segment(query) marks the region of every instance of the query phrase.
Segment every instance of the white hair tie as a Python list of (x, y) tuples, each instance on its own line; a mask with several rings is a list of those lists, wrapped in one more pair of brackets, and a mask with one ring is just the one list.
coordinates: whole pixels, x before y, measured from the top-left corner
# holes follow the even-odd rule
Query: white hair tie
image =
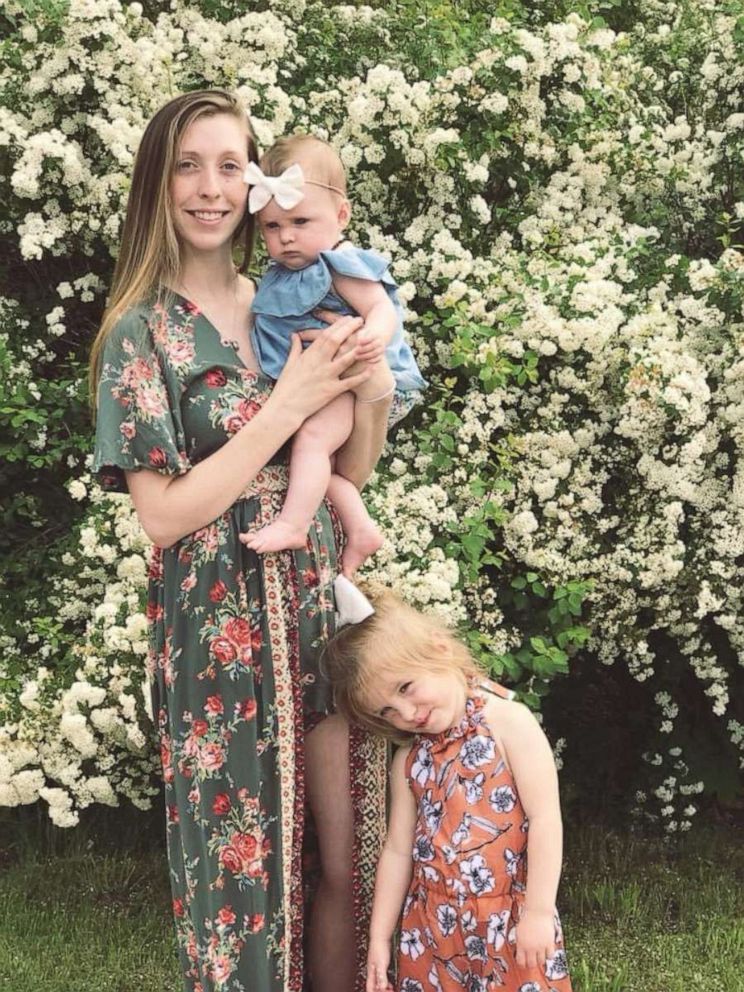
[(250, 162), (244, 171), (243, 176), (244, 182), (251, 187), (248, 204), (249, 212), (255, 214), (264, 208), (273, 198), (282, 209), (290, 210), (304, 199), (303, 185), (310, 184), (329, 190), (344, 198), (346, 194), (341, 188), (321, 181), (306, 178), (300, 165), (295, 162), (276, 177), (266, 176), (256, 163)]
[(375, 613), (374, 607), (361, 590), (344, 575), (340, 573), (334, 581), (334, 591), (337, 609), (336, 616), (336, 627), (340, 628), (346, 625), (359, 623)]
[(298, 204), (303, 198), (304, 174), (299, 164), (293, 164), (277, 177), (266, 176), (256, 163), (252, 162), (246, 168), (243, 175), (244, 180), (251, 188), (249, 195), (249, 211), (252, 215), (264, 208), (273, 197), (282, 209), (289, 210)]

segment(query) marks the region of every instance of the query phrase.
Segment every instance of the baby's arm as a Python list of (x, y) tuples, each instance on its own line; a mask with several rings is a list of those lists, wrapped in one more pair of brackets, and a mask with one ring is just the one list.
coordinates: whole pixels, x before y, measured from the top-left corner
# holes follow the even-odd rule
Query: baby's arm
[(382, 359), (386, 347), (391, 341), (399, 320), (394, 306), (381, 283), (349, 276), (334, 274), (333, 285), (336, 292), (360, 316), (364, 319), (364, 326), (358, 340), (357, 357), (359, 361), (377, 362)]
[(393, 759), (390, 776), (391, 788), (391, 814), (385, 843), (378, 863), (371, 921), (367, 969), (366, 992), (392, 992), (387, 976), (391, 953), (391, 941), (410, 882), (412, 871), (412, 856), (416, 819), (416, 804), (405, 775), (405, 762), (409, 749), (405, 747), (398, 750)]
[(551, 748), (537, 720), (527, 707), (519, 703), (496, 699), (489, 704), (489, 711), (495, 714), (492, 725), (503, 743), (504, 755), (511, 769), (524, 810), (529, 821), (527, 887), (523, 916), (517, 927), (517, 963), (524, 967), (542, 966), (555, 950), (555, 904), (562, 859), (562, 830), (557, 773)]

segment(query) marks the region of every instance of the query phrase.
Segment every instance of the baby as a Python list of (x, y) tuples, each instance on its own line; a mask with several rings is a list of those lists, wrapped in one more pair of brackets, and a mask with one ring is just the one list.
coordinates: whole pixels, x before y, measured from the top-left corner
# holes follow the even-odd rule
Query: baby
[(292, 332), (326, 325), (313, 314), (317, 309), (357, 315), (365, 319), (358, 346), (358, 361), (373, 364), (373, 373), (356, 391), (342, 394), (304, 423), (292, 442), (287, 498), (277, 520), (241, 539), (258, 553), (305, 547), (309, 526), (326, 493), (338, 512), (346, 537), (342, 571), (349, 576), (382, 544), (382, 538), (353, 483), (333, 472), (333, 454), (345, 443), (353, 428), (355, 403), (375, 403), (393, 397), (389, 426), (399, 421), (419, 401), (425, 384), (403, 335), (402, 311), (386, 261), (374, 252), (341, 243), (350, 215), (344, 168), (335, 150), (325, 142), (309, 135), (296, 135), (278, 140), (261, 159), (260, 167), (251, 162), (244, 176), (250, 186), (249, 209), (256, 216), (272, 262), (258, 288), (253, 305), (252, 347), (265, 375), (278, 379), (288, 356)]

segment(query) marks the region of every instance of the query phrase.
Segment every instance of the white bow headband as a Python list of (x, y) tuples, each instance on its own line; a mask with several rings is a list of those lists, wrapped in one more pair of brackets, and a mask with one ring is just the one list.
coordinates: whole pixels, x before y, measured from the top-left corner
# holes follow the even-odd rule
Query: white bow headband
[(337, 609), (336, 616), (336, 625), (339, 629), (345, 625), (359, 623), (375, 613), (374, 607), (358, 587), (342, 574), (339, 574), (334, 581), (334, 591)]
[(244, 182), (251, 187), (248, 205), (250, 214), (255, 214), (266, 206), (273, 197), (282, 209), (290, 210), (304, 198), (303, 184), (311, 184), (325, 188), (344, 196), (344, 191), (333, 185), (305, 178), (301, 166), (296, 163), (290, 166), (277, 177), (266, 176), (256, 163), (252, 162), (246, 167), (243, 176)]

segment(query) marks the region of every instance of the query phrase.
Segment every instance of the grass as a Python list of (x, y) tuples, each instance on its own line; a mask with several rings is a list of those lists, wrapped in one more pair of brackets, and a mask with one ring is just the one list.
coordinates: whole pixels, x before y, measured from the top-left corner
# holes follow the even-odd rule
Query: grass
[[(181, 992), (170, 914), (170, 898), (159, 818), (137, 819), (121, 811), (105, 814), (73, 831), (60, 832), (26, 814), (0, 823), (5, 844), (0, 862), (0, 987), (37, 992)], [(744, 992), (744, 851), (733, 828), (707, 824), (672, 847), (652, 839), (589, 827), (570, 832), (560, 902), (575, 992), (686, 992), (695, 987), (711, 992)]]
[(45, 824), (25, 823), (26, 830), (2, 830), (2, 837), (10, 836), (0, 871), (0, 989), (40, 992), (183, 992), (176, 959), (167, 871), (161, 832), (149, 822), (129, 824), (129, 836), (122, 834), (128, 818), (107, 817), (72, 831), (57, 831)]
[(737, 833), (729, 827), (707, 825), (671, 846), (657, 840), (608, 832), (598, 828), (582, 830), (571, 842), (566, 853), (566, 867), (560, 899), (575, 992), (689, 992), (692, 988), (715, 992), (744, 992), (744, 852)]

